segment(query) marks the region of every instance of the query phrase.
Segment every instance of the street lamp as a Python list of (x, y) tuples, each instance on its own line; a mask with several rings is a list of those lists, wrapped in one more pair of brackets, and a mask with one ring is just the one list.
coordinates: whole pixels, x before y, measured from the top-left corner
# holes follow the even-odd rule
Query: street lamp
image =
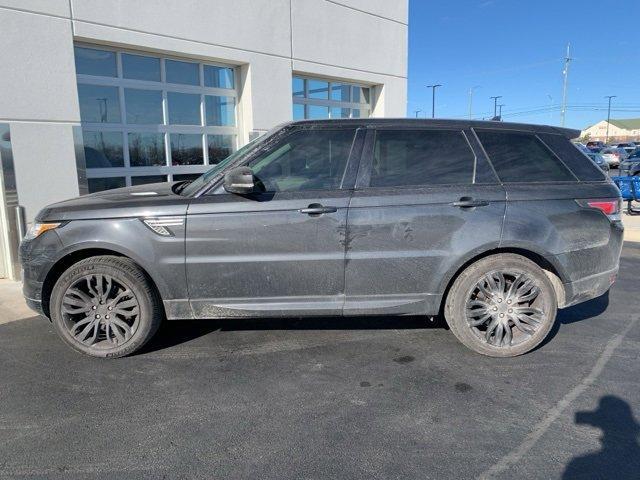
[(608, 99), (608, 107), (607, 124), (606, 131), (605, 144), (608, 143), (609, 131), (610, 116), (611, 106), (611, 102), (613, 98), (617, 98), (616, 94), (603, 97)]
[(435, 84), (433, 85), (427, 85), (427, 88), (432, 88), (432, 118), (435, 118), (435, 94), (436, 88), (443, 86), (440, 84)]
[(415, 112), (415, 118), (418, 118), (420, 112), (422, 112), (422, 110), (418, 109), (416, 109)]

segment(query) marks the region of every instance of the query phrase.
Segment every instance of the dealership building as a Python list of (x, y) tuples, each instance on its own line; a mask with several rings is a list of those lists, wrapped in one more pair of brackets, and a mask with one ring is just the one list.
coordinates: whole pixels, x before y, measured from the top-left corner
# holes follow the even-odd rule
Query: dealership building
[(0, 0), (3, 47), (0, 51), (0, 145), (0, 278), (19, 276), (16, 253), (20, 227), (20, 210), (28, 224), (45, 204), (79, 195), (129, 185), (193, 178), (247, 142), (282, 122), (306, 118), (402, 117), (406, 114), (407, 70), (408, 0), (136, 0)]

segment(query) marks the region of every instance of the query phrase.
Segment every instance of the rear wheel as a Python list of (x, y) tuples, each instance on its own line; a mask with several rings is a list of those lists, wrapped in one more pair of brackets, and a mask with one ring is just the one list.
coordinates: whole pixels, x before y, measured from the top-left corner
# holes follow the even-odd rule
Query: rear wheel
[(121, 357), (131, 354), (143, 346), (155, 333), (163, 316), (160, 300), (144, 272), (132, 261), (126, 258), (109, 256), (97, 256), (80, 261), (64, 272), (53, 288), (50, 303), (52, 320), (60, 337), (72, 348), (88, 355), (99, 357)]
[(520, 355), (530, 351), (542, 342), (551, 329), (555, 321), (557, 310), (557, 301), (554, 288), (544, 271), (533, 262), (521, 256), (513, 254), (498, 254), (483, 258), (466, 269), (458, 276), (448, 294), (445, 312), (446, 319), (453, 333), (464, 345), (481, 354), (497, 357), (508, 357)]

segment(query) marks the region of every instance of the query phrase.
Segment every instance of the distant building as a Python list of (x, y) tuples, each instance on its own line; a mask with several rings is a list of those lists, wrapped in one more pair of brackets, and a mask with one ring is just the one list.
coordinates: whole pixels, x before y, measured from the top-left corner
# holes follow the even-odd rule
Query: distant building
[[(608, 137), (609, 141), (619, 141), (640, 140), (640, 118), (634, 118), (630, 119), (610, 119), (609, 126)], [(587, 128), (582, 131), (581, 136), (584, 137), (588, 136), (590, 140), (605, 141), (607, 134), (607, 121), (603, 120)]]

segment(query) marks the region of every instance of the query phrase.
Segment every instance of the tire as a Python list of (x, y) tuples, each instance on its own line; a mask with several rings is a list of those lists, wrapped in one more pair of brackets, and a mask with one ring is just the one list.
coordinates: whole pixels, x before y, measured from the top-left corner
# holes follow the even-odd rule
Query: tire
[(553, 285), (545, 273), (538, 265), (526, 258), (515, 254), (496, 254), (481, 259), (466, 268), (455, 280), (448, 294), (445, 306), (445, 317), (450, 329), (460, 342), (475, 352), (492, 357), (514, 357), (528, 352), (536, 347), (545, 339), (555, 322), (557, 311), (557, 299)]
[(96, 256), (79, 261), (64, 272), (53, 287), (50, 302), (50, 309), (52, 321), (58, 334), (66, 344), (75, 350), (94, 357), (115, 358), (129, 355), (140, 349), (156, 332), (164, 316), (161, 300), (144, 271), (130, 259), (113, 256)]

